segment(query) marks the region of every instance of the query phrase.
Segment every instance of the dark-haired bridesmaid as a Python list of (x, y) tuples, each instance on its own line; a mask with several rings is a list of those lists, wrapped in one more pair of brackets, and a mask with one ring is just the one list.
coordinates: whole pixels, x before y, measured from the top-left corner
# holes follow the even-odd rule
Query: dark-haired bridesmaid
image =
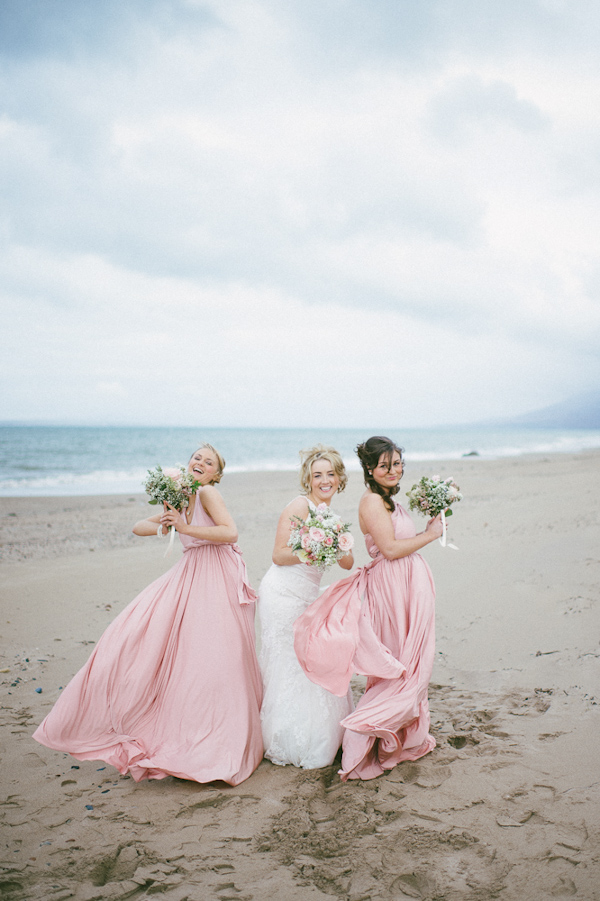
[(423, 532), (417, 534), (411, 516), (394, 500), (403, 471), (402, 449), (387, 437), (374, 436), (356, 448), (367, 485), (359, 505), (359, 522), (372, 561), (353, 575), (334, 584), (296, 621), (296, 653), (308, 677), (339, 695), (344, 691), (354, 671), (367, 676), (366, 690), (355, 710), (342, 721), (344, 728), (341, 780), (375, 778), (404, 760), (416, 760), (435, 748), (435, 739), (429, 733), (428, 686), (433, 668), (435, 632), (434, 625), (435, 588), (429, 567), (418, 551), (442, 535), (441, 515), (430, 520)]

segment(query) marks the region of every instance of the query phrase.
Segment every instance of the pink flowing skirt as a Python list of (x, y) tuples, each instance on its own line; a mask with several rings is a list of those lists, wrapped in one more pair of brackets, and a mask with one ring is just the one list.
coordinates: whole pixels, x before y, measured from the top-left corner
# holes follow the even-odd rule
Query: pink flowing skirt
[(222, 780), (236, 786), (250, 775), (263, 758), (260, 713), (262, 684), (254, 647), (254, 604), (246, 602), (254, 596), (244, 580), (245, 569), (240, 553), (231, 545), (206, 544), (188, 548), (173, 568), (141, 592), (104, 632), (86, 665), (75, 676), (33, 736), (38, 742), (82, 760), (103, 760), (123, 774), (129, 772), (135, 780), (164, 778), (167, 774), (200, 782)]
[(390, 561), (380, 556), (351, 576), (331, 586), (296, 622), (296, 653), (308, 677), (339, 695), (345, 690), (354, 671), (367, 676), (366, 690), (353, 712), (341, 722), (345, 728), (341, 776), (342, 780), (375, 778), (402, 761), (419, 759), (435, 747), (435, 739), (429, 733), (428, 687), (433, 667), (435, 644), (435, 590), (429, 566), (418, 553)]

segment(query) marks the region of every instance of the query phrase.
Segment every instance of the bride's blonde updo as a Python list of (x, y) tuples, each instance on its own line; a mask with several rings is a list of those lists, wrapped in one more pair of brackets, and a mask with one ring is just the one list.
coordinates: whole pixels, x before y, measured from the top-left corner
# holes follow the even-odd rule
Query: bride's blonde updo
[(310, 494), (312, 479), (312, 467), (313, 463), (320, 459), (325, 459), (330, 463), (336, 475), (339, 479), (339, 485), (338, 492), (342, 492), (346, 486), (348, 479), (342, 458), (338, 451), (332, 447), (319, 444), (309, 449), (304, 449), (299, 452), (301, 460), (300, 479), (300, 483), (303, 490), (306, 494)]

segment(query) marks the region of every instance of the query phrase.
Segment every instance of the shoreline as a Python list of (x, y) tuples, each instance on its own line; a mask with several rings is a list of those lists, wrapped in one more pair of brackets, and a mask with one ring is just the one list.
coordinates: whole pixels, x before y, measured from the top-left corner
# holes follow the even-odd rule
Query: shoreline
[[(139, 450), (131, 448), (124, 459), (111, 460), (112, 466), (107, 466), (105, 457), (101, 455), (85, 461), (92, 471), (72, 473), (68, 476), (51, 468), (44, 476), (31, 470), (26, 479), (16, 478), (3, 478), (0, 482), (0, 501), (23, 498), (109, 497), (139, 494), (147, 469), (148, 451), (141, 458)], [(460, 449), (436, 451), (421, 450), (405, 455), (408, 466), (427, 467), (446, 465), (459, 465), (466, 459), (484, 464), (569, 455), (575, 456), (600, 453), (600, 430), (598, 430), (595, 445), (570, 441), (567, 448), (556, 439), (550, 446), (522, 447), (512, 446), (508, 435), (502, 453), (482, 446), (476, 439)], [(286, 453), (284, 458), (264, 456), (264, 461), (271, 465), (252, 464), (251, 468), (243, 468), (239, 463), (239, 454), (231, 454), (236, 462), (232, 463), (228, 450), (229, 466), (226, 471), (226, 477), (250, 477), (263, 474), (289, 474), (297, 471), (297, 453)], [(353, 448), (346, 446), (341, 449), (348, 473), (361, 473)], [(158, 458), (173, 456), (173, 450), (157, 449)], [(19, 452), (8, 445), (4, 453), (19, 456)], [(246, 450), (245, 460), (251, 459), (257, 450)], [(132, 467), (131, 459), (139, 461)], [(21, 486), (27, 486), (24, 492), (19, 490)], [(17, 461), (16, 470), (22, 472)]]
[[(150, 511), (144, 495), (0, 498), (3, 600), (0, 637), (2, 760), (9, 799), (0, 809), (5, 834), (0, 882), (8, 901), (111, 900), (135, 892), (159, 892), (168, 901), (199, 897), (269, 897), (308, 901), (443, 897), (449, 901), (537, 901), (541, 897), (595, 897), (599, 880), (600, 799), (593, 738), (600, 700), (598, 613), (600, 590), (600, 514), (595, 506), (599, 450), (490, 460), (471, 458), (426, 464), (409, 462), (399, 499), (422, 474), (453, 475), (465, 496), (448, 525), (459, 552), (433, 544), (422, 551), (433, 572), (437, 590), (436, 662), (430, 692), (432, 731), (438, 744), (431, 754), (368, 783), (340, 784), (336, 765), (316, 772), (277, 767), (265, 761), (242, 786), (200, 785), (174, 779), (138, 784), (98, 762), (80, 763), (35, 743), (30, 735), (73, 673), (84, 663), (102, 631), (142, 588), (176, 562), (178, 551), (165, 559), (166, 540), (133, 537), (132, 524)], [(238, 526), (251, 583), (257, 588), (269, 562), (279, 512), (298, 491), (295, 472), (227, 473), (219, 487)], [(359, 473), (351, 473), (348, 489), (333, 502), (336, 512), (355, 523), (358, 566), (368, 559), (356, 525), (356, 508), (363, 486)], [(326, 574), (325, 583), (346, 575), (337, 567)]]

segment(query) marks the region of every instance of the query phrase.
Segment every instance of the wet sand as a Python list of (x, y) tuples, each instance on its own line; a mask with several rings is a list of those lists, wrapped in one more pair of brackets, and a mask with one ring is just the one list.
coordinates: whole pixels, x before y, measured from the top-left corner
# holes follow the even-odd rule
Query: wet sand
[[(539, 901), (548, 898), (600, 899), (600, 773), (597, 757), (600, 686), (600, 524), (598, 482), (600, 453), (490, 460), (470, 458), (448, 464), (409, 464), (403, 485), (407, 489), (422, 474), (454, 475), (465, 496), (449, 524), (459, 552), (433, 545), (424, 550), (437, 584), (437, 654), (430, 699), (436, 750), (371, 782), (341, 784), (335, 766), (311, 772), (264, 762), (242, 786), (200, 785), (174, 779), (138, 784), (99, 762), (81, 763), (35, 743), (30, 736), (107, 625), (140, 590), (174, 562), (158, 539), (133, 537), (130, 526), (150, 510), (142, 496), (0, 499), (1, 604), (0, 675), (3, 792), (0, 798), (0, 897), (49, 901), (163, 897), (169, 901), (272, 899), (286, 901), (395, 899)], [(251, 580), (256, 588), (269, 563), (278, 512), (298, 492), (293, 472), (226, 475), (220, 487), (237, 524)], [(355, 472), (346, 491), (333, 506), (354, 523), (362, 484)], [(358, 563), (368, 559), (359, 538)], [(325, 582), (343, 576), (340, 570), (328, 573)]]

